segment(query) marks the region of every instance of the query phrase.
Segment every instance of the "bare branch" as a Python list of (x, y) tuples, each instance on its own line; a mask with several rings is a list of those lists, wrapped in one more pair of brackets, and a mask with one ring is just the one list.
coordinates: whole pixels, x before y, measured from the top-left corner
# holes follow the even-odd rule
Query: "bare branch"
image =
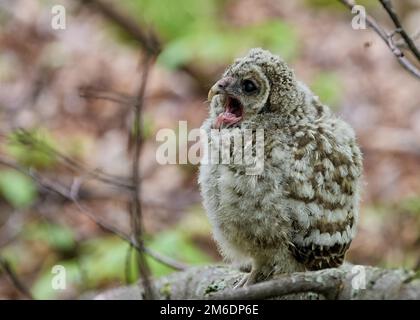
[(138, 252), (142, 252), (146, 253), (151, 257), (158, 262), (167, 266), (175, 270), (181, 271), (187, 269), (187, 266), (168, 257), (162, 255), (145, 246), (141, 247), (132, 240), (131, 240), (129, 236), (124, 233), (111, 225), (106, 223), (100, 219), (94, 214), (86, 207), (76, 200), (76, 201), (73, 200), (79, 211), (87, 216), (99, 226), (104, 230), (114, 234), (134, 247)]
[(225, 300), (258, 300), (267, 299), (275, 297), (281, 297), (285, 295), (310, 292), (319, 293), (330, 299), (335, 299), (341, 284), (341, 279), (334, 274), (326, 274), (322, 275), (318, 273), (296, 273), (292, 275), (285, 275), (270, 281), (263, 282), (239, 289), (234, 289), (223, 291), (210, 295), (208, 299)]
[(35, 148), (39, 151), (52, 155), (58, 159), (66, 166), (71, 169), (80, 173), (87, 177), (89, 177), (110, 185), (131, 190), (133, 186), (128, 180), (127, 178), (117, 176), (105, 173), (102, 171), (97, 169), (91, 170), (86, 168), (84, 164), (74, 159), (69, 157), (35, 137), (31, 133), (24, 129), (20, 128), (16, 133), (17, 141), (23, 145), (26, 145)]
[[(133, 123), (134, 139), (134, 148), (132, 164), (132, 183), (134, 187), (132, 191), (132, 201), (130, 204), (131, 218), (134, 243), (142, 249), (144, 245), (143, 240), (142, 210), (141, 205), (141, 183), (139, 170), (141, 149), (143, 144), (142, 119), (142, 113), (144, 98), (148, 77), (149, 71), (153, 58), (150, 54), (146, 53), (142, 65), (142, 72), (141, 83), (138, 94)], [(153, 285), (150, 280), (151, 276), (151, 271), (143, 254), (143, 250), (140, 250), (137, 255), (140, 274), (141, 275), (146, 299), (155, 299), (157, 296)]]
[(166, 257), (146, 247), (141, 247), (137, 245), (131, 240), (129, 236), (111, 225), (103, 221), (99, 218), (88, 208), (80, 203), (77, 195), (72, 187), (68, 188), (60, 184), (51, 182), (39, 176), (35, 171), (24, 168), (15, 163), (0, 156), (0, 164), (11, 168), (19, 172), (28, 176), (42, 188), (63, 198), (73, 202), (80, 212), (85, 215), (105, 231), (114, 234), (131, 245), (139, 251), (142, 250), (155, 260), (175, 270), (181, 271), (187, 269), (186, 265), (168, 257)]
[(404, 29), (394, 9), (390, 0), (379, 0), (382, 5), (392, 20), (398, 31), (399, 32), (406, 43), (408, 48), (412, 52), (419, 62), (420, 62), (420, 52), (418, 48), (416, 46), (414, 42)]
[(136, 102), (136, 98), (134, 97), (117, 92), (108, 91), (100, 90), (92, 88), (80, 88), (79, 91), (79, 96), (83, 98), (90, 99), (108, 100), (122, 105), (129, 106), (134, 106)]
[(33, 297), (29, 290), (23, 283), (19, 278), (15, 272), (14, 272), (9, 263), (4, 257), (0, 256), (0, 268), (9, 278), (13, 284), (16, 289), (29, 299), (33, 300)]
[[(415, 272), (402, 269), (386, 269), (357, 265), (344, 265), (339, 268), (334, 268), (275, 276), (272, 280), (254, 285), (249, 288), (230, 290), (244, 274), (229, 266), (214, 265), (216, 266), (193, 267), (183, 272), (170, 274), (155, 281), (161, 299), (169, 299), (173, 300), (184, 299), (268, 299), (272, 298), (301, 300), (316, 299), (357, 300), (420, 300), (420, 282)], [(112, 289), (99, 294), (95, 299), (110, 300), (118, 300), (122, 299), (137, 300), (142, 298), (138, 291), (138, 286), (129, 286)], [(358, 277), (360, 271), (364, 273), (362, 278)]]
[(180, 271), (187, 270), (188, 266), (173, 259), (167, 256), (165, 256), (156, 251), (153, 250), (148, 247), (144, 247), (143, 249), (145, 253), (146, 253), (155, 260), (163, 264), (172, 268), (173, 269)]
[[(403, 50), (404, 49), (408, 49), (407, 43), (403, 40), (405, 39), (400, 39), (396, 41), (395, 42), (395, 43), (399, 48)], [(411, 37), (411, 38), (417, 46), (416, 41), (417, 43), (420, 38), (420, 30), (419, 28)]]
[[(420, 79), (420, 70), (411, 62), (405, 57), (403, 53), (394, 42), (393, 38), (388, 36), (387, 32), (379, 25), (373, 17), (366, 15), (366, 21), (369, 27), (377, 33), (386, 44), (394, 55), (399, 63), (404, 68), (410, 73), (417, 78)], [(339, 1), (350, 9), (352, 9), (356, 4), (353, 0), (337, 0)]]

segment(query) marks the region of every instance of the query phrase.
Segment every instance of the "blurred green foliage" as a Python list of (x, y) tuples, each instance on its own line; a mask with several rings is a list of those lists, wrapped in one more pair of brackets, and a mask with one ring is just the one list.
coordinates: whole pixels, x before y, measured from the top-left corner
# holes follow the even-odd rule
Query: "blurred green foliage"
[(242, 53), (253, 47), (264, 47), (282, 55), (285, 59), (290, 60), (297, 51), (297, 44), (295, 35), (293, 29), (281, 22), (267, 22), (261, 25), (250, 27), (246, 27), (236, 30), (209, 30), (204, 33), (197, 32), (175, 39), (167, 44), (159, 59), (161, 63), (170, 68), (175, 68), (193, 61), (205, 65), (211, 63), (221, 63), (229, 62)]
[[(345, 6), (338, 1), (326, 0), (305, 0), (305, 2), (308, 6), (319, 9), (326, 9), (324, 8), (332, 9), (343, 10), (344, 7)], [(357, 0), (357, 4), (365, 6), (368, 9), (378, 6), (378, 2), (370, 0)]]
[(243, 27), (232, 26), (224, 16), (224, 8), (226, 1), (203, 0), (199, 1), (191, 0), (180, 0), (176, 1), (168, 0), (157, 1), (149, 0), (130, 0), (123, 3), (131, 10), (141, 17), (161, 35), (165, 44), (164, 49), (158, 61), (169, 68), (175, 68), (192, 62), (204, 65), (216, 62), (225, 63), (235, 58), (238, 54), (242, 54), (252, 47), (263, 47), (280, 54), (286, 59), (290, 60), (297, 51), (298, 40), (293, 28), (288, 24), (278, 20), (269, 20), (259, 24)]
[(65, 136), (63, 141), (57, 142), (54, 144), (59, 144), (61, 148), (60, 148), (66, 156), (70, 157), (74, 159), (82, 159), (91, 150), (93, 145), (94, 145), (95, 141), (91, 136), (84, 134), (72, 133), (72, 135)]
[[(24, 226), (21, 241), (2, 248), (1, 253), (20, 272), (25, 263), (32, 265), (39, 258), (33, 255), (34, 248), (42, 248), (50, 253), (41, 263), (39, 274), (31, 288), (33, 295), (38, 299), (51, 299), (58, 298), (62, 292), (51, 287), (52, 280), (55, 275), (52, 271), (53, 266), (58, 265), (65, 267), (66, 275), (67, 290), (77, 289), (77, 292), (101, 288), (114, 282), (121, 283), (126, 282), (126, 260), (129, 248), (129, 244), (117, 237), (108, 235), (79, 242), (76, 241), (77, 237), (74, 230), (61, 225), (43, 220), (36, 220)], [(209, 224), (201, 207), (192, 207), (176, 225), (169, 229), (156, 234), (150, 239), (145, 241), (147, 246), (159, 253), (190, 265), (204, 264), (212, 262), (212, 258), (204, 252), (195, 242), (198, 237), (208, 237), (210, 230)], [(159, 277), (171, 273), (173, 269), (160, 263), (146, 255), (149, 265), (154, 276)], [(135, 256), (136, 252), (132, 250), (129, 268), (131, 277), (128, 281), (132, 282), (138, 279), (138, 273)]]
[(409, 213), (409, 214), (420, 215), (420, 197), (416, 196), (418, 197), (413, 196), (406, 199), (402, 200), (400, 205), (402, 209)]
[(149, 139), (154, 138), (155, 130), (156, 132), (155, 120), (151, 114), (149, 113), (151, 112), (143, 112), (143, 123), (142, 121), (143, 127), (143, 136), (145, 140)]
[(334, 110), (336, 110), (342, 96), (343, 92), (343, 86), (340, 78), (337, 74), (329, 72), (322, 72), (317, 74), (311, 83), (311, 88), (315, 94), (319, 96), (321, 102), (326, 104)]
[[(45, 267), (41, 275), (37, 279), (31, 288), (31, 292), (35, 299), (39, 299), (43, 300), (50, 299), (55, 299), (59, 298), (61, 291), (53, 288), (52, 285), (53, 278), (56, 274), (52, 273), (52, 267)], [(65, 290), (74, 289), (84, 286), (84, 280), (80, 271), (80, 267), (76, 260), (69, 260), (67, 261), (61, 262), (57, 264), (65, 268), (65, 278), (67, 286), (66, 286)]]
[[(30, 131), (17, 130), (9, 134), (7, 141), (4, 147), (5, 152), (15, 159), (20, 164), (26, 167), (41, 169), (51, 168), (55, 165), (57, 160), (55, 154), (48, 152), (48, 148), (54, 147), (55, 143), (52, 137), (47, 130), (39, 129), (35, 129)], [(18, 209), (29, 207), (37, 199), (37, 190), (35, 184), (32, 179), (19, 172), (10, 170), (0, 170), (0, 194), (9, 204)]]
[(32, 180), (23, 174), (19, 172), (12, 170), (0, 170), (0, 195), (12, 206), (17, 209), (21, 209), (25, 208), (29, 206), (36, 200), (37, 194), (37, 189)]
[[(191, 239), (184, 233), (179, 230), (169, 230), (161, 233), (153, 238), (155, 239), (150, 244), (151, 248), (160, 253), (174, 258), (192, 265), (209, 263), (211, 261), (210, 257), (194, 244), (193, 239)], [(149, 258), (149, 262), (154, 274), (157, 276), (161, 276), (170, 273), (174, 270)]]
[(55, 143), (50, 133), (44, 129), (35, 129), (30, 131), (26, 131), (18, 130), (10, 134), (6, 148), (6, 152), (16, 159), (21, 164), (28, 167), (33, 167), (41, 169), (50, 168), (55, 165), (57, 160), (54, 154), (48, 151), (49, 148), (55, 147)]
[(42, 221), (43, 222), (38, 222), (27, 224), (23, 233), (22, 231), (22, 236), (24, 240), (31, 241), (40, 241), (45, 243), (52, 249), (62, 252), (70, 251), (74, 249), (76, 245), (75, 238), (76, 237), (72, 229), (69, 228), (62, 225), (55, 224)]

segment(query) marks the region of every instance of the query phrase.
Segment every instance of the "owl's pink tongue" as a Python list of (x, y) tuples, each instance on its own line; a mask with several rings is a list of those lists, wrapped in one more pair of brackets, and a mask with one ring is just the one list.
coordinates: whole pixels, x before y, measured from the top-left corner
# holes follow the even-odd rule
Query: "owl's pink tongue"
[(231, 125), (236, 123), (242, 120), (242, 107), (239, 101), (233, 98), (229, 97), (227, 101), (226, 107), (224, 112), (219, 114), (215, 122), (215, 126), (218, 130), (223, 124), (226, 125)]
[(215, 127), (218, 129), (220, 128), (222, 124), (229, 125), (234, 124), (238, 122), (242, 119), (242, 117), (238, 117), (234, 114), (227, 111), (223, 112), (224, 113), (219, 114), (217, 118)]

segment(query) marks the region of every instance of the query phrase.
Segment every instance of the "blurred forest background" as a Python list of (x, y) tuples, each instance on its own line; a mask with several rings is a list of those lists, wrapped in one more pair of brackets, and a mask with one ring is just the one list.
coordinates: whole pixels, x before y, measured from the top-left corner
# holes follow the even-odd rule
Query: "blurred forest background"
[[(162, 51), (150, 73), (143, 114), (145, 140), (141, 156), (142, 194), (146, 246), (160, 253), (190, 265), (215, 263), (220, 261), (202, 205), (197, 184), (197, 165), (158, 165), (155, 160), (156, 132), (162, 128), (178, 129), (178, 120), (187, 120), (189, 129), (199, 127), (207, 114), (206, 93), (232, 59), (247, 52), (249, 48), (260, 46), (280, 55), (294, 67), (297, 77), (307, 83), (320, 98), (355, 128), (364, 156), (364, 190), (359, 231), (346, 258), (353, 263), (388, 267), (420, 269), (420, 83), (399, 66), (392, 54), (377, 35), (369, 30), (352, 30), (350, 12), (337, 1), (319, 0), (286, 1), (282, 0), (126, 0), (111, 2), (142, 24), (146, 23), (155, 30), (163, 44)], [(130, 220), (127, 210), (128, 191), (91, 178), (88, 172), (76, 171), (66, 160), (68, 156), (91, 170), (100, 169), (117, 177), (130, 177), (129, 137), (133, 114), (129, 103), (136, 95), (140, 81), (138, 44), (113, 23), (81, 2), (74, 0), (0, 0), (0, 157), (60, 185), (78, 187), (79, 201), (98, 217), (126, 233), (130, 234)], [(117, 286), (138, 279), (134, 259), (128, 260), (129, 245), (114, 235), (106, 232), (81, 212), (76, 204), (42, 188), (27, 175), (0, 163), (0, 254), (37, 299), (76, 298), (85, 292)], [(420, 0), (393, 1), (406, 29), (412, 34), (420, 27)], [(51, 6), (63, 4), (67, 11), (66, 30), (52, 30), (51, 25)], [(63, 265), (67, 272), (67, 289), (60, 291), (51, 288), (53, 265)], [(0, 270), (0, 299), (24, 298)], [(391, 21), (377, 1), (359, 1), (383, 24), (391, 27)], [(147, 257), (154, 275), (162, 276), (174, 270)]]

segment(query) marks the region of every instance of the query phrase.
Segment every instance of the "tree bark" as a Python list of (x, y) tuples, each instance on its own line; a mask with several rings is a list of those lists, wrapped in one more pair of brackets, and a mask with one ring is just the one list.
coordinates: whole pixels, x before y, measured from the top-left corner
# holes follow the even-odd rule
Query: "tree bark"
[[(359, 266), (347, 264), (339, 268), (326, 269), (318, 271), (275, 276), (272, 280), (260, 283), (246, 288), (231, 289), (245, 274), (228, 266), (216, 266), (194, 267), (182, 272), (177, 272), (165, 277), (156, 280), (155, 283), (160, 299), (288, 299), (335, 299), (340, 300), (357, 299), (409, 299), (420, 300), (420, 273), (401, 269), (384, 269), (367, 266)], [(141, 300), (143, 295), (141, 287), (138, 284), (109, 290), (92, 297), (95, 299), (116, 300), (124, 299), (131, 300)]]

